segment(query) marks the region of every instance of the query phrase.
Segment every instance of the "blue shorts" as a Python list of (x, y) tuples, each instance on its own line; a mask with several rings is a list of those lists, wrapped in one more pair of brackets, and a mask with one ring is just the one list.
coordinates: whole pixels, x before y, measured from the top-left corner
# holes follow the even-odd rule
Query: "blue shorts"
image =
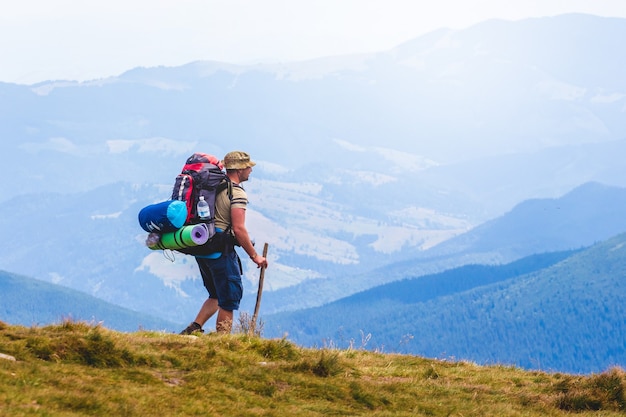
[(218, 258), (214, 259), (199, 257), (195, 258), (198, 264), (203, 281), (205, 287), (209, 293), (209, 298), (217, 299), (219, 307), (228, 311), (238, 310), (243, 293), (241, 262), (235, 250), (225, 252)]

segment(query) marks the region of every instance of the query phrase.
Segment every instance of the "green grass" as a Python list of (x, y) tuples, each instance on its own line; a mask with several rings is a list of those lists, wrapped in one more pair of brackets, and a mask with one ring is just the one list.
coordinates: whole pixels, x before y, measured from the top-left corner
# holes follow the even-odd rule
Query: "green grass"
[(496, 366), (480, 366), (471, 363), (431, 360), (414, 356), (383, 354), (361, 350), (303, 349), (283, 339), (270, 340), (248, 334), (183, 336), (153, 332), (120, 333), (84, 323), (66, 322), (59, 325), (28, 328), (0, 323), (0, 352), (17, 360), (0, 359), (0, 415), (13, 416), (364, 416), (576, 416), (623, 416), (626, 411), (625, 387), (626, 373), (616, 368), (597, 375), (584, 376), (526, 371), (512, 367)]

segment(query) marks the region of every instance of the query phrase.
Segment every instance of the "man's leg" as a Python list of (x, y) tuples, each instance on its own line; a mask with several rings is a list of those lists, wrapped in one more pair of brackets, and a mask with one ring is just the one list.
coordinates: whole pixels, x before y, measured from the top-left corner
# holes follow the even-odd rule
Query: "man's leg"
[(218, 311), (216, 327), (217, 332), (222, 333), (231, 333), (233, 321), (233, 311), (230, 311), (219, 308)]
[(218, 309), (218, 305), (217, 299), (208, 298), (203, 304), (194, 321), (186, 328), (179, 334), (184, 335), (189, 335), (198, 332), (202, 333), (205, 331), (201, 328)]
[(215, 286), (218, 302), (218, 307), (216, 330), (221, 333), (230, 333), (233, 325), (233, 312), (239, 308), (240, 303), (243, 293), (240, 262), (234, 248), (232, 251), (225, 253), (219, 258), (215, 260), (211, 260), (211, 273), (214, 278), (213, 283)]
[(213, 316), (218, 309), (218, 303), (217, 299), (212, 298), (208, 298), (203, 304), (194, 321), (202, 326)]
[(187, 335), (196, 332), (203, 332), (202, 327), (218, 309), (218, 301), (216, 297), (216, 291), (211, 270), (209, 266), (209, 261), (206, 259), (195, 257), (203, 280), (203, 283), (209, 294), (209, 298), (207, 298), (201, 307), (194, 321), (187, 327), (179, 334)]

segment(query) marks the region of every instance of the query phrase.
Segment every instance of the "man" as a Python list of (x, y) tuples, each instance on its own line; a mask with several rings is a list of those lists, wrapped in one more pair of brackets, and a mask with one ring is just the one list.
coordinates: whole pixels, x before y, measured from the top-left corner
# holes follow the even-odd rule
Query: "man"
[[(210, 295), (203, 304), (195, 319), (181, 334), (187, 335), (196, 332), (203, 332), (202, 327), (217, 311), (216, 331), (223, 333), (230, 333), (232, 329), (233, 317), (233, 311), (238, 309), (243, 294), (241, 262), (235, 250), (231, 239), (222, 252), (201, 256), (195, 256), (205, 287)], [(256, 163), (252, 161), (247, 153), (239, 151), (235, 151), (227, 153), (222, 162), (226, 170), (227, 176), (232, 184), (232, 199), (225, 190), (217, 194), (215, 206), (216, 230), (225, 231), (231, 231), (237, 243), (260, 269), (268, 266), (267, 259), (257, 253), (249, 236), (245, 223), (246, 206), (248, 202), (246, 193), (241, 184), (249, 178), (252, 168)]]

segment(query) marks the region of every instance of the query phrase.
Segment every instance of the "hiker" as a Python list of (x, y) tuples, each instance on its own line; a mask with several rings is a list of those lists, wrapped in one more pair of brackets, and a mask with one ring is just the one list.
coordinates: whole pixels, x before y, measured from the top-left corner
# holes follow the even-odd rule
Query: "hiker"
[(246, 193), (241, 184), (249, 178), (252, 168), (256, 163), (252, 161), (247, 153), (239, 151), (235, 151), (227, 153), (222, 162), (226, 170), (226, 174), (232, 184), (232, 200), (225, 191), (218, 194), (215, 204), (216, 230), (221, 231), (228, 230), (230, 224), (234, 240), (230, 238), (223, 251), (204, 255), (195, 255), (203, 281), (209, 295), (201, 307), (194, 321), (179, 334), (187, 335), (196, 332), (204, 332), (202, 326), (217, 312), (216, 331), (223, 333), (231, 333), (233, 321), (233, 311), (238, 309), (243, 294), (241, 262), (234, 248), (236, 242), (259, 268), (264, 268), (268, 266), (267, 259), (256, 252), (245, 225), (246, 206), (248, 202)]

